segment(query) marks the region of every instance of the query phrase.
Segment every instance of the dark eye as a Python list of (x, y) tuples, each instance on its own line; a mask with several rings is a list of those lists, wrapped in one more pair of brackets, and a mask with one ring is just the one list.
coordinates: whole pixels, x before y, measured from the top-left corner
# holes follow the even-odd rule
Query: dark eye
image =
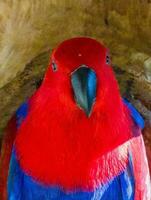
[(106, 64), (108, 64), (109, 66), (110, 62), (110, 58), (108, 54), (106, 57)]
[(52, 69), (55, 73), (58, 69), (57, 64), (53, 61), (52, 64)]

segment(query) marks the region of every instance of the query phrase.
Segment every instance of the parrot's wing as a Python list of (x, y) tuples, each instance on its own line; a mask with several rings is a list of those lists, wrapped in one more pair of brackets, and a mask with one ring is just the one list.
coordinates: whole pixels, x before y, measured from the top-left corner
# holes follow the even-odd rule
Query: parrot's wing
[(135, 124), (134, 136), (130, 141), (129, 150), (132, 156), (133, 168), (134, 168), (135, 188), (135, 200), (151, 200), (151, 186), (149, 170), (146, 153), (144, 142), (141, 132), (145, 125), (143, 117), (140, 114), (132, 104), (125, 99), (123, 99), (124, 103), (126, 104), (129, 109), (133, 120)]
[(145, 147), (142, 135), (139, 136), (135, 137), (130, 141), (130, 143), (129, 148), (132, 155), (133, 167), (134, 171), (135, 185), (135, 200), (151, 200), (151, 186), (149, 170), (146, 153)]
[(1, 151), (0, 156), (0, 199), (3, 200), (7, 199), (7, 180), (9, 168), (9, 166), (12, 150), (13, 145), (15, 137), (16, 137), (17, 129), (25, 117), (26, 117), (28, 109), (28, 104), (27, 102), (23, 104), (22, 104), (18, 110), (17, 110), (15, 114), (8, 123), (8, 124), (4, 132), (4, 139), (3, 139)]
[(123, 101), (130, 111), (132, 117), (134, 122), (135, 122), (136, 125), (142, 129), (143, 129), (145, 125), (143, 117), (141, 115), (137, 110), (127, 99), (123, 98)]

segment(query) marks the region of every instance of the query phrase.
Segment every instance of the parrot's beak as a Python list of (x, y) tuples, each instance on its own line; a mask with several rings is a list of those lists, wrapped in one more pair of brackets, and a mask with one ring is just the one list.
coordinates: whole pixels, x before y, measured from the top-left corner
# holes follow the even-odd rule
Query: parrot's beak
[(96, 92), (97, 80), (95, 71), (88, 67), (84, 65), (82, 65), (71, 74), (71, 82), (73, 89), (75, 100), (78, 106), (85, 112), (88, 117), (91, 115), (93, 106), (95, 102), (96, 96)]

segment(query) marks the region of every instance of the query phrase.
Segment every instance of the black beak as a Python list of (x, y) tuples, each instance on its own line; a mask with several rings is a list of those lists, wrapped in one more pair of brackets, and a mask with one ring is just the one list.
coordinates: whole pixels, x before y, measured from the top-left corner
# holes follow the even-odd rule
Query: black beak
[(83, 109), (86, 114), (89, 117), (91, 115), (92, 109), (93, 106), (96, 98), (96, 88), (97, 82), (96, 73), (91, 69), (84, 65), (83, 65), (80, 67), (71, 74), (71, 81), (74, 93), (75, 100), (78, 106)]

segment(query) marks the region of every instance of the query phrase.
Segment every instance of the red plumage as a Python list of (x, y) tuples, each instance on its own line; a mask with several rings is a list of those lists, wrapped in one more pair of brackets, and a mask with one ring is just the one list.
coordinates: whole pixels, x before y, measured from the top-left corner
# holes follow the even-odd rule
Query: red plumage
[[(127, 160), (127, 145), (119, 146), (131, 138), (132, 134), (131, 130), (132, 124), (128, 110), (123, 104), (119, 93), (119, 89), (111, 67), (106, 64), (106, 57), (108, 50), (102, 45), (93, 39), (87, 38), (75, 38), (64, 42), (53, 52), (45, 78), (41, 86), (33, 96), (29, 102), (29, 110), (28, 115), (18, 131), (17, 137), (15, 141), (15, 146), (18, 158), (21, 166), (24, 171), (36, 179), (47, 184), (61, 184), (66, 188), (81, 187), (90, 189), (97, 187), (98, 183), (103, 182), (118, 174), (126, 166)], [(70, 77), (71, 73), (83, 63), (96, 71), (98, 84), (96, 100), (91, 117), (87, 118), (85, 114), (76, 104), (74, 100)], [(57, 71), (53, 72), (51, 66), (54, 61), (58, 67)], [(104, 160), (108, 160), (108, 170), (107, 168)], [(98, 174), (98, 168), (101, 169)]]

